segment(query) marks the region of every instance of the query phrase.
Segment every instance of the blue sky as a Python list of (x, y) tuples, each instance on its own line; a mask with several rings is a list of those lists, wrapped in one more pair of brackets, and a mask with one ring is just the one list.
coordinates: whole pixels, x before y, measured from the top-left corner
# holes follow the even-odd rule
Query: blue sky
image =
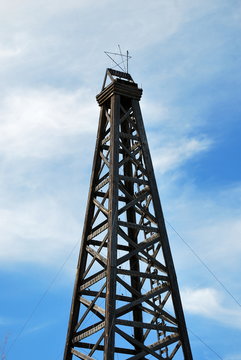
[[(78, 245), (81, 235), (99, 112), (95, 97), (101, 88), (105, 70), (111, 64), (104, 51), (116, 51), (118, 43), (131, 54), (130, 73), (144, 91), (141, 105), (154, 164), (184, 306), (193, 354), (195, 360), (241, 360), (241, 307), (224, 290), (193, 254), (173, 229), (188, 243), (240, 303), (241, 299), (240, 273), (241, 243), (241, 225), (240, 114), (241, 2), (233, 0), (192, 0), (127, 1), (117, 2), (106, 0), (99, 2), (92, 0), (47, 1), (11, 0), (0, 4), (0, 130), (1, 134), (0, 147), (1, 171), (0, 184), (0, 277), (2, 290), (0, 296), (0, 354), (7, 353), (7, 360), (35, 358), (33, 359), (61, 360), (64, 345), (78, 252)], [(206, 343), (214, 352), (201, 342)]]

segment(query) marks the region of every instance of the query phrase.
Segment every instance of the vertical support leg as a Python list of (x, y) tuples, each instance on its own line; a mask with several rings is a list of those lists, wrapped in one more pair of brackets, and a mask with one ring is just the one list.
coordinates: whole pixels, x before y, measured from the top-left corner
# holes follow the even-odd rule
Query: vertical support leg
[(93, 194), (98, 172), (100, 168), (100, 143), (103, 136), (105, 122), (106, 122), (104, 106), (102, 106), (100, 114), (100, 118), (95, 150), (91, 177), (89, 194), (88, 197), (86, 212), (82, 239), (79, 256), (73, 293), (72, 302), (70, 313), (68, 329), (66, 340), (65, 350), (64, 355), (64, 360), (71, 360), (73, 355), (71, 351), (72, 343), (72, 339), (75, 331), (75, 327), (78, 321), (79, 310), (80, 308), (80, 303), (78, 299), (78, 293), (83, 274), (85, 270), (87, 254), (85, 249), (86, 247), (86, 241), (91, 225), (92, 217), (93, 219), (94, 205), (92, 200), (93, 198)]
[(117, 233), (118, 223), (117, 225), (118, 217), (118, 184), (119, 178), (118, 174), (119, 150), (119, 132), (120, 110), (120, 95), (113, 95), (111, 99), (111, 115), (110, 146), (110, 183), (109, 194), (110, 198), (109, 205), (109, 224), (108, 253), (107, 272), (106, 295), (106, 306), (105, 329), (105, 341), (104, 360), (114, 360), (115, 332), (115, 324), (116, 292), (117, 259)]
[(168, 271), (173, 300), (173, 304), (175, 311), (176, 317), (178, 321), (180, 332), (180, 336), (185, 360), (193, 360), (188, 336), (186, 326), (180, 295), (179, 289), (169, 243), (162, 210), (156, 182), (152, 163), (148, 144), (145, 131), (142, 117), (139, 102), (133, 99), (132, 103), (133, 109), (136, 119), (138, 123), (138, 128), (141, 139), (144, 159), (145, 159), (146, 167), (147, 171), (153, 198), (153, 203), (159, 227), (162, 242), (163, 254)]

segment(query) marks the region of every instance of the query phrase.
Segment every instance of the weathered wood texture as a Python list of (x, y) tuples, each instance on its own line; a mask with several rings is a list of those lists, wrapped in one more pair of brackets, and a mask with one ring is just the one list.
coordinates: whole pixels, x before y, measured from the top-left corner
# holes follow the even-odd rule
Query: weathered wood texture
[(129, 75), (112, 69), (107, 69), (102, 91), (96, 97), (101, 109), (85, 220), (74, 289), (64, 356), (64, 360), (80, 359), (105, 360), (127, 359), (132, 360), (145, 360), (151, 355), (153, 359), (180, 359), (180, 355), (186, 360), (192, 360), (192, 356), (175, 271), (148, 145), (139, 104), (142, 91)]

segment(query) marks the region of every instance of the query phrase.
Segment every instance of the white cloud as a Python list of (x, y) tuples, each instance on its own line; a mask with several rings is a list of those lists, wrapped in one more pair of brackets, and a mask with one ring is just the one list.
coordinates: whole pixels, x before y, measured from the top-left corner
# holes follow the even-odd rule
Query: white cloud
[[(204, 223), (202, 227), (197, 228), (191, 232), (193, 237), (197, 240), (198, 238), (199, 244), (198, 248), (205, 247), (205, 252), (203, 255), (208, 262), (212, 264), (213, 260), (217, 264), (224, 261), (222, 268), (227, 270), (231, 264), (233, 269), (240, 266), (241, 246), (240, 240), (241, 236), (241, 217), (235, 217), (235, 214), (234, 214), (228, 218), (224, 219), (217, 217), (215, 220), (214, 216), (210, 224)], [(207, 222), (211, 221), (209, 218)]]
[[(80, 71), (85, 79), (88, 73), (88, 81), (93, 73), (92, 67), (103, 68), (108, 62), (103, 53), (104, 50), (114, 51), (117, 44), (124, 44), (135, 56), (141, 50), (145, 50), (158, 43), (168, 39), (179, 32), (186, 23), (196, 20), (208, 13), (212, 12), (219, 6), (218, 2), (199, 1), (195, 5), (190, 0), (182, 1), (164, 1), (144, 2), (140, 6), (140, 1), (135, 0), (131, 2), (115, 2), (114, 6), (111, 0), (102, 2), (90, 1), (51, 1), (43, 0), (35, 2), (28, 0), (21, 1), (17, 0), (11, 0), (9, 3), (0, 4), (0, 19), (3, 25), (3, 37), (7, 44), (20, 36), (19, 40), (14, 42), (17, 49), (22, 47), (21, 35), (26, 39), (24, 46), (29, 50), (24, 52), (22, 67), (28, 64), (40, 64), (37, 69), (48, 71), (55, 63), (55, 67), (62, 71), (73, 69)], [(11, 19), (11, 21), (4, 27), (6, 19)], [(103, 44), (107, 45), (103, 50)], [(26, 66), (25, 71), (29, 71)]]
[[(9, 190), (8, 184), (14, 179), (16, 198), (20, 190), (19, 183), (23, 183), (31, 193), (26, 193), (23, 201), (15, 200), (13, 194), (5, 193), (2, 197), (4, 207), (0, 208), (1, 221), (0, 225), (1, 239), (0, 243), (2, 263), (27, 262), (34, 262), (47, 264), (56, 262), (64, 258), (66, 249), (80, 236), (80, 226), (76, 220), (61, 203), (58, 199), (61, 194), (51, 195), (47, 186), (45, 195), (40, 198), (37, 193), (38, 189), (34, 192), (34, 182), (28, 179), (28, 171), (33, 165), (32, 158), (39, 174), (39, 181), (41, 185), (41, 173), (37, 165), (39, 159), (46, 161), (68, 154), (77, 154), (85, 145), (89, 147), (89, 139), (94, 137), (97, 127), (99, 108), (90, 90), (65, 91), (46, 87), (38, 90), (28, 88), (24, 91), (16, 90), (10, 93), (3, 98), (0, 110), (0, 131), (2, 135), (0, 145), (0, 153), (4, 159), (2, 169), (1, 188)], [(210, 142), (205, 139), (188, 138), (182, 135), (178, 144), (171, 143), (163, 144), (161, 151), (158, 147), (158, 138), (154, 145), (154, 164), (163, 172), (181, 166), (187, 159), (208, 148)], [(81, 170), (85, 169), (83, 158)], [(25, 169), (19, 176), (20, 168)], [(88, 160), (90, 164), (92, 160), (90, 156)], [(18, 179), (20, 175), (22, 179)]]
[[(219, 276), (226, 282), (229, 277), (230, 270), (235, 274), (239, 271), (240, 266), (241, 246), (240, 242), (241, 232), (241, 218), (240, 214), (241, 198), (241, 186), (234, 185), (230, 184), (226, 189), (215, 189), (205, 192), (187, 183), (179, 194), (174, 194), (170, 200), (169, 207), (174, 217), (169, 220), (174, 227), (194, 249), (201, 257), (214, 271)], [(236, 276), (234, 275), (232, 283), (236, 281)]]
[[(240, 243), (241, 231), (241, 218), (240, 214), (241, 198), (241, 186), (231, 184), (224, 189), (217, 188), (205, 189), (199, 188), (192, 183), (192, 180), (185, 178), (181, 180), (182, 184), (178, 181), (178, 188), (175, 181), (164, 182), (170, 179), (167, 173), (164, 177), (162, 188), (165, 197), (164, 213), (168, 221), (182, 237), (222, 280), (225, 283), (229, 281), (229, 286), (234, 287), (236, 292), (239, 283), (236, 276), (240, 270), (240, 265), (241, 247)], [(176, 255), (183, 267), (188, 266), (187, 262), (182, 262), (183, 256), (190, 256), (189, 262), (200, 264), (173, 230), (168, 225), (168, 230), (173, 244), (178, 250)], [(197, 279), (200, 277), (197, 269)], [(233, 274), (232, 280), (229, 273)]]
[(38, 263), (44, 265), (55, 264), (64, 260), (67, 254), (75, 244), (80, 237), (80, 225), (72, 214), (67, 210), (63, 208), (56, 198), (46, 197), (35, 201), (31, 201), (20, 204), (16, 204), (15, 208), (4, 209), (0, 209), (0, 219), (1, 217), (0, 230), (1, 235), (0, 242), (0, 257), (2, 265), (9, 265), (20, 262), (31, 263)]
[(0, 145), (0, 153), (5, 156), (10, 157), (30, 157), (45, 158), (73, 151), (74, 144), (70, 143), (79, 136), (83, 136), (83, 142), (89, 134), (96, 131), (98, 107), (94, 100), (93, 96), (89, 96), (88, 90), (66, 91), (46, 88), (41, 90), (28, 89), (11, 93), (5, 97), (1, 104), (0, 116), (1, 120), (0, 125), (1, 138)]
[(21, 52), (21, 48), (17, 47), (10, 47), (0, 46), (0, 59), (3, 58), (15, 57), (16, 56), (20, 54)]
[(26, 335), (41, 331), (42, 331), (48, 327), (52, 325), (52, 323), (50, 322), (45, 322), (41, 324), (37, 323), (39, 324), (35, 326), (31, 326), (31, 327), (26, 329), (23, 334), (23, 335), (27, 336)]
[[(188, 160), (201, 152), (206, 151), (210, 148), (211, 142), (212, 141), (206, 138), (202, 138), (198, 139), (199, 138), (182, 138), (175, 141), (175, 143), (168, 144), (168, 143), (161, 147), (154, 148), (152, 152), (153, 159), (153, 163), (156, 169), (162, 174), (163, 174), (171, 170), (175, 170)], [(177, 132), (176, 136), (179, 137)]]
[(240, 309), (235, 309), (227, 307), (224, 301), (224, 297), (221, 293), (216, 290), (212, 288), (205, 288), (195, 289), (185, 288), (181, 293), (183, 302), (184, 310), (190, 313), (197, 315), (203, 316), (217, 321), (229, 326), (234, 327), (241, 329), (241, 314)]

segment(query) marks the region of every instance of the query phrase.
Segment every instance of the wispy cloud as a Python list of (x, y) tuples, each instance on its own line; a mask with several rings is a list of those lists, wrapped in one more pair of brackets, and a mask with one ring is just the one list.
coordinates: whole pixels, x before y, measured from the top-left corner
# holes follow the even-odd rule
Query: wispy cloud
[(10, 265), (15, 262), (36, 263), (49, 266), (66, 259), (66, 249), (71, 248), (80, 236), (80, 225), (75, 218), (69, 211), (64, 209), (56, 199), (47, 196), (35, 201), (27, 201), (23, 204), (19, 204), (13, 208), (0, 210), (1, 221), (0, 226), (1, 237), (0, 244), (0, 257), (2, 266)]
[(52, 325), (50, 322), (44, 322), (34, 326), (35, 325), (33, 325), (25, 330), (23, 334), (24, 335), (22, 336), (27, 335), (37, 332), (44, 330), (48, 327)]
[(235, 310), (231, 308), (228, 308), (224, 301), (222, 293), (212, 288), (203, 288), (195, 289), (187, 288), (182, 290), (182, 297), (184, 309), (187, 312), (197, 315), (206, 317), (214, 320), (228, 326), (237, 328), (241, 329), (241, 314), (240, 309)]
[(6, 57), (8, 61), (10, 59), (8, 58), (14, 57), (20, 54), (22, 50), (20, 49), (22, 48), (16, 47), (8, 47), (0, 46), (0, 61), (3, 57), (4, 60)]
[(12, 92), (1, 101), (1, 107), (0, 114), (1, 120), (0, 129), (2, 136), (0, 144), (0, 153), (5, 156), (18, 158), (21, 157), (30, 157), (45, 158), (55, 156), (73, 151), (73, 139), (79, 136), (83, 137), (96, 130), (98, 108), (94, 101), (88, 98), (88, 90), (66, 91), (56, 90), (58, 89), (43, 88), (45, 89), (26, 89)]
[(154, 149), (153, 154), (153, 162), (156, 170), (163, 174), (169, 171), (174, 171), (184, 163), (201, 152), (206, 151), (210, 148), (211, 140), (204, 138), (195, 138), (189, 137), (191, 138), (186, 138), (178, 139), (173, 143), (167, 143), (162, 147), (158, 147)]
[[(221, 0), (184, 0), (141, 2), (137, 0), (120, 2), (87, 0), (51, 1), (12, 0), (0, 2), (0, 80), (0, 157), (1, 161), (0, 194), (0, 253), (1, 267), (25, 268), (51, 267), (58, 268), (66, 259), (67, 253), (80, 237), (90, 170), (86, 170), (91, 164), (99, 112), (94, 96), (100, 89), (106, 67), (111, 66), (104, 54), (104, 50), (114, 51), (118, 43), (132, 55), (130, 71), (135, 81), (143, 85), (144, 91), (141, 103), (165, 216), (175, 228), (240, 301), (240, 241), (241, 231), (239, 174), (234, 176), (234, 182), (225, 182), (225, 189), (219, 180), (209, 188), (209, 180), (215, 171), (210, 167), (207, 171), (206, 187), (202, 182), (197, 171), (194, 176), (191, 166), (206, 165), (201, 161), (213, 151), (218, 151), (218, 141), (227, 141), (232, 148), (232, 137), (225, 134), (238, 116), (240, 49), (240, 5), (237, 1)], [(210, 326), (210, 345), (217, 343), (224, 360), (240, 360), (239, 347), (229, 357), (224, 355), (230, 353), (230, 332), (226, 333), (226, 343), (212, 331), (212, 326), (229, 327), (234, 332), (240, 329), (240, 315), (206, 270), (173, 231), (169, 229), (171, 246), (186, 312), (190, 314), (191, 326), (201, 318), (207, 322), (204, 332)], [(32, 327), (37, 340), (29, 344), (28, 335), (12, 353), (13, 359), (44, 342), (47, 331)], [(194, 344), (194, 359), (211, 358)], [(65, 329), (56, 324), (56, 330), (60, 336), (56, 341), (64, 341)], [(18, 289), (26, 279), (20, 273), (16, 280)], [(46, 358), (46, 354), (39, 350), (36, 358)], [(64, 298), (62, 291), (53, 304), (60, 303), (59, 297)], [(228, 154), (218, 152), (221, 160)], [(228, 103), (230, 111), (222, 111)], [(216, 138), (222, 131), (223, 139)], [(236, 163), (233, 171), (239, 171)], [(225, 168), (225, 161), (220, 164)]]

